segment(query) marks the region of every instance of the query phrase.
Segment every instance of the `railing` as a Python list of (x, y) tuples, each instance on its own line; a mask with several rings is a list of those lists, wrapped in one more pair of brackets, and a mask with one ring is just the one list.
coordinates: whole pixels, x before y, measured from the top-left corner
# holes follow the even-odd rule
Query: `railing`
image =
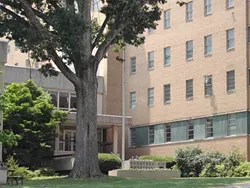
[[(69, 151), (74, 152), (76, 148), (76, 145), (75, 140), (71, 139), (72, 140), (68, 139), (70, 140), (60, 140), (59, 143), (59, 151)], [(109, 142), (98, 142), (98, 152), (103, 153), (112, 153), (113, 151), (113, 143)]]

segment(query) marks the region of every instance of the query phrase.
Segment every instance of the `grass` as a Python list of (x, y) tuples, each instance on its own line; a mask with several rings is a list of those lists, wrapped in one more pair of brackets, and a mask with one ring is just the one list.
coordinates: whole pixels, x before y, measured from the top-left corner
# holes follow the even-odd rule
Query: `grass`
[[(95, 179), (79, 180), (75, 179), (59, 178), (43, 180), (35, 180), (25, 181), (23, 186), (14, 186), (17, 188), (167, 188), (199, 188), (214, 187), (226, 185), (243, 182), (250, 182), (250, 178), (198, 178), (176, 179), (132, 179), (124, 178), (104, 177), (106, 178)], [(10, 188), (10, 186), (4, 186), (4, 188)]]

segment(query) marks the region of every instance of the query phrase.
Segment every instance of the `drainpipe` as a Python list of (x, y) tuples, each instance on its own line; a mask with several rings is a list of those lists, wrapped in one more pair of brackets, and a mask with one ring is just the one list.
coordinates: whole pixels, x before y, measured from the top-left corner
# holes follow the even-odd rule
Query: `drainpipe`
[(122, 60), (123, 58), (122, 65), (122, 168), (124, 168), (125, 154), (125, 48), (122, 52)]

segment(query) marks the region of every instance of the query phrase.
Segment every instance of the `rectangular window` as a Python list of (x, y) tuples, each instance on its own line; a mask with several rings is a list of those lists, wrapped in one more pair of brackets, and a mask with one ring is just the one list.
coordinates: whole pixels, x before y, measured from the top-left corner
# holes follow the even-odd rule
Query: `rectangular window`
[(228, 114), (228, 135), (236, 135), (236, 115), (234, 114)]
[(148, 54), (148, 68), (149, 70), (154, 69), (154, 51), (150, 52)]
[(187, 122), (187, 128), (188, 140), (193, 140), (194, 138), (194, 126), (192, 121), (191, 120)]
[(204, 40), (205, 44), (205, 50), (204, 54), (207, 55), (211, 55), (212, 53), (212, 35), (208, 35), (210, 36), (205, 36)]
[(186, 99), (191, 100), (193, 99), (193, 79), (189, 79), (191, 80), (186, 80)]
[(231, 8), (234, 7), (234, 0), (227, 0), (227, 8)]
[(212, 0), (205, 0), (205, 15), (209, 15), (212, 14)]
[(206, 138), (210, 138), (213, 137), (213, 120), (211, 118), (207, 118), (206, 121)]
[(154, 126), (149, 126), (149, 144), (154, 144)]
[(212, 96), (213, 92), (212, 91), (212, 75), (208, 75), (210, 76), (205, 76), (204, 79), (205, 93), (206, 96)]
[(250, 27), (248, 27), (248, 43), (250, 43)]
[(186, 4), (186, 21), (189, 22), (187, 21), (192, 21), (193, 17), (193, 2), (190, 2)]
[(234, 29), (230, 29), (226, 31), (227, 37), (227, 49), (233, 49), (235, 46)]
[(130, 92), (130, 109), (135, 109), (136, 107), (136, 92)]
[(171, 85), (170, 84), (166, 84), (165, 86), (164, 84), (164, 102), (165, 104), (169, 104), (171, 101)]
[(164, 47), (164, 65), (166, 65), (166, 66), (171, 64), (170, 59), (171, 61), (171, 48), (170, 47), (166, 47), (165, 49)]
[(154, 104), (154, 88), (149, 88), (148, 91), (148, 106), (153, 106)]
[(70, 106), (69, 108), (69, 93), (65, 93), (61, 92), (59, 94), (59, 108), (62, 110), (69, 110)]
[(170, 124), (166, 124), (165, 127), (165, 142), (171, 142), (171, 125)]
[(189, 41), (187, 41), (186, 44), (186, 60), (189, 60), (193, 58), (193, 40)]
[(130, 145), (131, 147), (135, 147), (136, 145), (136, 129), (135, 128), (131, 128), (130, 131)]
[(171, 24), (170, 15), (171, 17), (170, 10), (166, 10), (165, 12), (164, 10), (164, 28), (170, 28)]
[(227, 74), (227, 91), (230, 92), (235, 91), (235, 71), (234, 70), (232, 71), (228, 71)]
[(136, 72), (136, 57), (131, 57), (130, 60), (130, 74), (135, 74)]
[(148, 28), (148, 34), (152, 33), (155, 29), (153, 28)]

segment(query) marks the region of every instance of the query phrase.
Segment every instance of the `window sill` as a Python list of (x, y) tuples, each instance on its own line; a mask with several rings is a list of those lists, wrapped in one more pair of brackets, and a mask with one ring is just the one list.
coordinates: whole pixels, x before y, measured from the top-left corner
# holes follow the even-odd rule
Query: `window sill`
[(205, 14), (205, 17), (212, 16), (212, 13), (207, 13), (209, 14)]
[(212, 53), (210, 54), (206, 54), (204, 55), (206, 59), (207, 58), (212, 57)]
[(230, 94), (235, 93), (235, 90), (231, 90), (227, 91), (227, 94)]
[(155, 69), (153, 68), (148, 68), (148, 71), (153, 71)]
[(233, 48), (227, 48), (227, 52), (235, 51), (235, 47), (231, 47)]
[(190, 97), (191, 98), (186, 98), (186, 101), (193, 101), (193, 96), (192, 98)]
[(193, 61), (193, 58), (188, 58), (190, 59), (186, 59), (186, 63), (187, 62)]
[(137, 108), (129, 108), (129, 110), (135, 110)]
[(226, 7), (227, 10), (233, 9), (234, 7), (234, 5), (230, 7)]
[(137, 73), (135, 72), (131, 72), (130, 75), (135, 75)]
[(166, 30), (171, 28), (171, 25), (167, 27), (164, 27), (165, 31)]
[(148, 105), (149, 109), (150, 108), (154, 107), (154, 105)]
[(164, 102), (164, 105), (170, 105), (171, 104), (170, 100), (169, 102)]
[(211, 140), (215, 138), (213, 137), (209, 137), (205, 138), (207, 140)]
[(171, 67), (171, 64), (164, 64), (164, 67)]
[(194, 20), (192, 19), (188, 20), (186, 20), (186, 23), (192, 22)]
[(213, 96), (211, 95), (205, 95), (205, 98), (209, 98)]

